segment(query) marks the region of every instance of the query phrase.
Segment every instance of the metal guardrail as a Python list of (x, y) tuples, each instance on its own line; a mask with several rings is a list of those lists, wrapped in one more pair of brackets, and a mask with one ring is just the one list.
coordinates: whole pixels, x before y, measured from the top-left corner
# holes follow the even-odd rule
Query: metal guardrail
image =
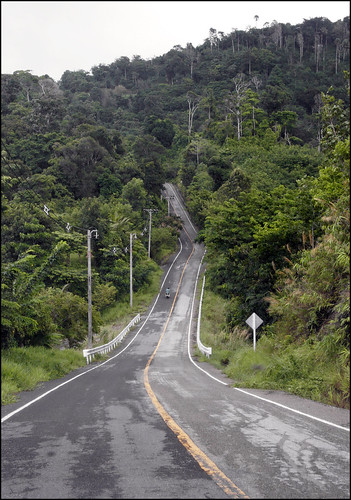
[(99, 353), (103, 354), (108, 352), (115, 348), (117, 344), (121, 342), (125, 335), (129, 332), (130, 328), (140, 321), (140, 314), (138, 314), (123, 330), (118, 336), (108, 343), (94, 348), (88, 349), (83, 349), (83, 355), (87, 360), (88, 365), (94, 357), (95, 354)]
[(204, 275), (201, 294), (199, 306), (198, 318), (197, 327), (197, 343), (199, 350), (209, 358), (209, 357), (212, 353), (212, 347), (207, 347), (203, 345), (200, 339), (200, 327), (201, 315), (201, 311), (203, 296), (205, 281), (205, 275)]

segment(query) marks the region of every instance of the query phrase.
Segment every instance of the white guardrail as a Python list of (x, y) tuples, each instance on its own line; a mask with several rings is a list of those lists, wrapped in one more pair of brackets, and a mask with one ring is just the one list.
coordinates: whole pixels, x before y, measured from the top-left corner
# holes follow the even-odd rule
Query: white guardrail
[(140, 314), (138, 314), (123, 330), (118, 336), (108, 343), (94, 348), (88, 349), (83, 349), (83, 355), (87, 360), (88, 365), (94, 357), (95, 354), (99, 353), (103, 354), (108, 352), (115, 348), (117, 344), (121, 342), (124, 337), (135, 324), (140, 321)]
[(199, 306), (198, 318), (197, 327), (197, 344), (200, 351), (208, 357), (212, 354), (212, 347), (207, 347), (203, 345), (200, 339), (200, 327), (201, 315), (201, 311), (203, 296), (205, 281), (205, 275), (204, 275), (201, 294)]

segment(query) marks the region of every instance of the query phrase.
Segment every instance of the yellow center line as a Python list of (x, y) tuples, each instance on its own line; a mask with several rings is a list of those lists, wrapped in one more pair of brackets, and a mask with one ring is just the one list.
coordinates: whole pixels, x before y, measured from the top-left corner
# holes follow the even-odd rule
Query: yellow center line
[(250, 498), (231, 481), (217, 466), (191, 439), (173, 419), (161, 404), (157, 398), (150, 385), (149, 378), (149, 368), (163, 338), (175, 305), (176, 300), (183, 277), (186, 268), (190, 259), (194, 252), (194, 246), (187, 232), (183, 227), (192, 245), (192, 251), (187, 260), (183, 269), (169, 314), (163, 330), (157, 345), (154, 351), (148, 361), (144, 371), (144, 385), (151, 400), (157, 410), (167, 425), (176, 436), (180, 442), (199, 464), (201, 468), (205, 471), (228, 496), (232, 498)]

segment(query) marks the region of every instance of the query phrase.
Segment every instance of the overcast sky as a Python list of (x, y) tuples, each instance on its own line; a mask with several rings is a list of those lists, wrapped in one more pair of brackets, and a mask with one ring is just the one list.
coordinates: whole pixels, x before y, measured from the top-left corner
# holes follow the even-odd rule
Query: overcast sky
[[(252, 27), (262, 28), (265, 23), (275, 21), (294, 25), (315, 17), (325, 17), (334, 22), (349, 15), (350, 1), (344, 1), (80, 1), (1, 1), (1, 15), (1, 73), (12, 73), (17, 70), (31, 70), (33, 75), (41, 76), (47, 74), (57, 82), (66, 70), (74, 71), (82, 69), (89, 72), (94, 65), (109, 64), (124, 55), (132, 59), (135, 54), (146, 60), (167, 52), (177, 45), (184, 47), (190, 42), (195, 47), (203, 43), (208, 36), (210, 27), (228, 34), (235, 28), (243, 30)], [(255, 15), (259, 17), (256, 25)]]

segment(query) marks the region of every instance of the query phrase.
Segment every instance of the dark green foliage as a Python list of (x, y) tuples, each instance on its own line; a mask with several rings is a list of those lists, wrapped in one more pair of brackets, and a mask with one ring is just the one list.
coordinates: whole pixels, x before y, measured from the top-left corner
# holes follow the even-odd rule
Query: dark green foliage
[(48, 168), (48, 173), (52, 173), (57, 177), (59, 181), (69, 189), (74, 197), (79, 199), (98, 195), (98, 188), (97, 179), (99, 175), (105, 171), (107, 166), (104, 161), (106, 158), (106, 150), (97, 143), (91, 136), (73, 140), (69, 143), (56, 149), (55, 156), (52, 161), (52, 167)]
[(48, 133), (46, 134), (34, 134), (29, 137), (24, 138), (12, 143), (9, 147), (12, 156), (21, 161), (29, 168), (33, 174), (40, 173), (49, 166), (49, 161), (54, 150), (54, 145), (67, 142), (67, 139), (64, 135), (55, 133)]
[[(74, 347), (86, 339), (87, 305), (87, 229), (97, 229), (99, 237), (91, 242), (94, 331), (99, 329), (99, 313), (114, 302), (128, 299), (130, 234), (137, 235), (133, 243), (133, 290), (142, 290), (150, 281), (156, 265), (176, 250), (178, 225), (166, 218), (167, 204), (159, 199), (165, 181), (177, 183), (207, 249), (209, 282), (214, 290), (228, 301), (224, 320), (228, 331), (239, 327), (254, 310), (273, 331), (301, 339), (309, 335), (335, 340), (340, 349), (348, 348), (343, 335), (348, 324), (347, 291), (347, 251), (349, 97), (344, 84), (344, 71), (349, 69), (349, 18), (336, 23), (317, 17), (294, 27), (274, 22), (261, 30), (236, 31), (219, 37), (215, 28), (201, 46), (177, 46), (162, 56), (146, 62), (137, 56), (95, 66), (90, 71), (65, 71), (60, 82), (21, 71), (2, 77), (2, 184), (3, 346), (40, 344), (51, 346), (65, 336)], [(159, 210), (153, 215), (151, 256), (148, 260), (148, 216), (145, 207)], [(322, 53), (315, 51), (316, 36)], [(334, 265), (329, 273), (328, 255)]]
[(292, 252), (297, 253), (303, 248), (303, 234), (308, 234), (313, 225), (315, 237), (320, 233), (317, 222), (317, 208), (310, 195), (306, 190), (290, 190), (281, 186), (267, 193), (252, 189), (239, 195), (238, 200), (232, 199), (209, 209), (205, 224), (205, 243), (208, 250), (208, 269), (210, 280), (219, 292), (225, 297), (235, 296), (240, 300), (240, 310), (237, 314), (237, 322), (243, 321), (254, 311), (267, 321), (267, 304), (264, 299), (271, 292), (275, 279), (275, 270), (281, 267)]
[(175, 228), (168, 226), (153, 229), (152, 234), (151, 257), (156, 263), (161, 264), (163, 259), (165, 255), (168, 257), (170, 253), (173, 253), (177, 246), (178, 233), (173, 229)]
[(208, 172), (212, 178), (214, 182), (214, 191), (216, 191), (228, 180), (231, 168), (230, 160), (224, 157), (218, 156), (214, 156), (209, 160), (208, 165)]
[(119, 177), (116, 173), (109, 172), (108, 170), (104, 170), (97, 179), (97, 185), (100, 195), (106, 198), (115, 195), (120, 195), (122, 191), (122, 183)]
[(75, 71), (70, 71), (66, 70), (63, 74), (60, 81), (60, 88), (68, 94), (83, 92), (89, 92), (92, 86), (91, 78), (87, 72), (83, 70)]
[(145, 127), (145, 132), (155, 137), (164, 147), (169, 148), (172, 144), (173, 139), (175, 134), (175, 131), (172, 123), (169, 119), (163, 120), (159, 119), (154, 116), (150, 116), (147, 120)]
[(216, 197), (219, 201), (223, 202), (232, 198), (237, 199), (242, 191), (248, 191), (250, 187), (251, 183), (249, 178), (242, 172), (240, 168), (236, 168), (231, 171), (228, 180), (223, 183), (216, 192)]
[(270, 313), (279, 318), (276, 331), (296, 339), (306, 339), (314, 335), (320, 339), (325, 337), (334, 340), (336, 352), (345, 352), (349, 347), (350, 308), (348, 300), (349, 296), (350, 276), (349, 187), (350, 162), (349, 157), (349, 125), (345, 119), (346, 111), (340, 101), (336, 103), (332, 96), (323, 96), (325, 104), (323, 110), (325, 132), (323, 146), (328, 158), (324, 167), (320, 169), (319, 176), (311, 186), (323, 216), (320, 220), (324, 230), (317, 245), (310, 251), (305, 250), (290, 266), (280, 271), (276, 292), (270, 299)]
[(67, 243), (59, 242), (47, 258), (42, 260), (41, 266), (36, 263), (36, 256), (30, 251), (13, 263), (8, 263), (2, 267), (2, 341), (5, 348), (18, 345), (33, 345), (38, 344), (51, 345), (57, 341), (57, 333), (55, 325), (50, 317), (50, 311), (45, 303), (40, 302), (39, 296), (42, 292), (44, 279), (48, 275), (52, 265), (60, 253), (67, 250)]
[[(45, 305), (46, 309), (49, 313), (53, 323), (54, 323), (58, 333), (63, 338), (68, 339), (70, 347), (77, 347), (86, 337), (88, 319), (87, 316), (87, 304), (85, 299), (65, 290), (47, 288), (38, 298), (39, 302)], [(93, 326), (93, 330), (97, 332), (100, 322), (100, 317), (94, 306), (92, 312)], [(38, 332), (38, 342), (33, 341), (33, 344), (42, 344), (41, 337), (45, 332), (45, 326), (39, 321), (40, 329)]]
[(15, 201), (7, 204), (2, 214), (1, 247), (2, 257), (5, 262), (14, 262), (29, 249), (33, 250), (39, 256), (45, 255), (55, 240), (52, 232), (55, 228), (53, 221), (47, 218), (43, 211), (43, 206), (33, 205), (24, 201), (17, 203)]
[(121, 195), (122, 200), (126, 203), (130, 204), (131, 208), (136, 211), (141, 211), (145, 206), (147, 198), (147, 192), (144, 186), (143, 180), (139, 178), (133, 178), (123, 187)]

